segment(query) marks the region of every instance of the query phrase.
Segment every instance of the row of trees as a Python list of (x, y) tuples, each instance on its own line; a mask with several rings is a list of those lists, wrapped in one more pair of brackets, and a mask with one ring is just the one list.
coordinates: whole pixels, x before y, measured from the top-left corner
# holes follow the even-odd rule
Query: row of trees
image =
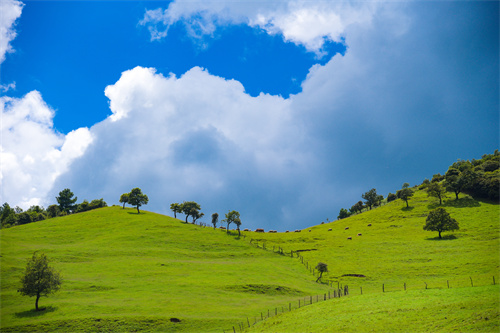
[(34, 205), (25, 211), (19, 207), (12, 208), (8, 203), (4, 203), (0, 208), (0, 224), (2, 228), (25, 224), (39, 221), (55, 217), (62, 216), (74, 213), (78, 213), (107, 206), (107, 203), (102, 198), (93, 200), (90, 202), (86, 200), (79, 204), (76, 204), (77, 198), (70, 189), (63, 189), (56, 198), (57, 204), (50, 205), (46, 209), (42, 206)]

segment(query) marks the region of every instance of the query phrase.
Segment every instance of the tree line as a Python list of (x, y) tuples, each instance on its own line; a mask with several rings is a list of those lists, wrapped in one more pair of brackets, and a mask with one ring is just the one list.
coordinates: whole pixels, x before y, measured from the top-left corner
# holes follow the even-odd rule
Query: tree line
[(42, 206), (37, 205), (33, 205), (25, 211), (21, 208), (17, 206), (13, 209), (6, 201), (0, 208), (0, 224), (1, 228), (5, 228), (39, 221), (60, 216), (64, 216), (70, 214), (78, 213), (103, 207), (107, 207), (107, 203), (102, 199), (95, 199), (91, 201), (85, 200), (80, 204), (76, 204), (77, 198), (70, 189), (63, 189), (56, 198), (57, 204), (50, 205), (46, 209)]

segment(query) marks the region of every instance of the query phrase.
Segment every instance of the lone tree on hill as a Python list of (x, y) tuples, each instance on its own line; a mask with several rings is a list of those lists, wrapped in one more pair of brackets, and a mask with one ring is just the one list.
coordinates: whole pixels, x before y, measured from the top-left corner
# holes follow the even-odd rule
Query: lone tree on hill
[(446, 197), (446, 188), (439, 183), (437, 182), (432, 182), (434, 183), (429, 183), (426, 189), (428, 196), (430, 196), (438, 198), (440, 202), (440, 206), (442, 203), (442, 199)]
[(181, 207), (182, 206), (178, 203), (172, 203), (170, 206), (170, 211), (171, 209), (174, 213), (174, 218), (176, 218), (176, 214), (182, 212)]
[(375, 188), (372, 188), (371, 190), (362, 194), (362, 198), (365, 199), (366, 203), (366, 204), (369, 208), (371, 210), (373, 205), (375, 205), (375, 203), (379, 201), (379, 199)]
[[(241, 224), (240, 217), (240, 213), (234, 210), (233, 211), (229, 211), (229, 212), (225, 214), (225, 218), (226, 217), (222, 222), (226, 222), (227, 224), (226, 234), (227, 233), (229, 233), (229, 226), (232, 222), (233, 223), (237, 224), (238, 230), (239, 232), (239, 227)], [(236, 221), (237, 218), (240, 221)], [(239, 224), (236, 223), (239, 222)]]
[(129, 193), (125, 193), (121, 195), (119, 201), (121, 203), (123, 203), (123, 210), (124, 208), (126, 203), (128, 203), (129, 195)]
[(39, 311), (38, 303), (41, 296), (46, 296), (59, 290), (62, 280), (59, 273), (49, 266), (49, 262), (47, 258), (43, 253), (38, 256), (36, 251), (28, 262), (23, 276), (21, 278), (21, 288), (18, 289), (18, 292), (29, 297), (35, 296), (36, 298), (35, 305), (36, 311)]
[(328, 269), (327, 264), (320, 262), (319, 262), (316, 267), (316, 268), (320, 273), (320, 275), (316, 281), (317, 282), (321, 280), (322, 276), (322, 274), (328, 272)]
[(234, 221), (233, 221), (237, 227), (239, 237), (240, 235), (241, 237), (240, 227), (242, 223), (240, 217), (239, 219), (239, 214), (238, 217), (234, 218)]
[(214, 227), (214, 229), (215, 229), (218, 222), (218, 217), (219, 217), (218, 213), (213, 213), (212, 216), (212, 223)]
[(459, 230), (459, 226), (457, 221), (450, 217), (449, 213), (443, 208), (438, 208), (431, 211), (427, 217), (425, 226), (423, 228), (424, 230), (431, 231), (438, 231), (440, 240), (442, 237), (440, 232), (447, 231)]
[(139, 188), (134, 188), (128, 195), (128, 203), (133, 206), (136, 206), (138, 214), (140, 213), (139, 208), (140, 206), (145, 205), (147, 204), (149, 200), (147, 195), (143, 194), (141, 189)]
[(411, 198), (414, 194), (412, 189), (408, 187), (410, 186), (409, 183), (404, 183), (401, 190), (398, 190), (396, 194), (398, 198), (399, 198), (406, 202), (407, 209), (409, 207), (408, 202), (409, 198)]
[(60, 210), (69, 213), (70, 211), (75, 209), (75, 204), (77, 200), (77, 196), (73, 199), (74, 194), (72, 193), (70, 189), (67, 188), (60, 192), (59, 191), (59, 195), (56, 199), (59, 205)]

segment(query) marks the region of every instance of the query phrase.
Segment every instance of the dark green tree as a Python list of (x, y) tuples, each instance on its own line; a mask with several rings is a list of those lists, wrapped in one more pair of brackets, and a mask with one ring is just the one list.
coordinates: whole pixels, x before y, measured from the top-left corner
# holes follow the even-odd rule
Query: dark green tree
[(347, 209), (343, 208), (341, 208), (339, 214), (337, 218), (338, 220), (346, 218), (350, 216), (351, 215)]
[(391, 202), (397, 199), (397, 198), (396, 194), (390, 193), (389, 193), (387, 197), (387, 202)]
[(193, 220), (192, 221), (193, 224), (195, 224), (198, 219), (204, 216), (204, 213), (201, 213), (197, 210), (193, 208), (190, 215), (191, 215)]
[(70, 189), (67, 188), (60, 192), (59, 191), (59, 195), (56, 199), (59, 205), (60, 210), (64, 212), (69, 213), (75, 209), (76, 208), (75, 204), (77, 200), (77, 196), (73, 198), (74, 194), (72, 193)]
[(143, 194), (141, 189), (139, 188), (133, 188), (129, 194), (128, 201), (129, 205), (136, 206), (138, 214), (140, 213), (139, 208), (140, 206), (145, 205), (147, 204), (149, 200), (147, 195)]
[(408, 208), (409, 206), (408, 201), (414, 194), (413, 190), (408, 186), (410, 186), (409, 183), (404, 183), (402, 187), (402, 189), (397, 191), (396, 196), (406, 202), (406, 207)]
[(49, 218), (57, 217), (60, 213), (60, 211), (59, 206), (54, 204), (55, 205), (52, 205), (48, 206), (47, 210), (47, 214)]
[(59, 290), (62, 280), (59, 272), (55, 271), (52, 267), (49, 266), (49, 261), (44, 253), (38, 255), (36, 251), (28, 262), (24, 273), (21, 279), (21, 286), (17, 291), (23, 295), (31, 297), (35, 296), (36, 298), (35, 305), (36, 311), (39, 311), (38, 303), (41, 296), (46, 296)]
[(446, 197), (447, 192), (445, 187), (439, 183), (437, 183), (439, 182), (429, 183), (426, 189), (428, 196), (435, 197), (439, 199), (440, 205), (442, 204), (442, 199)]
[[(234, 210), (232, 210), (225, 214), (225, 219), (221, 221), (227, 223), (227, 227), (226, 232), (229, 233), (229, 226), (231, 223), (235, 223), (236, 224), (235, 220), (240, 218), (240, 213)], [(241, 225), (241, 220), (240, 223)], [(239, 229), (239, 224), (238, 227)]]
[(241, 237), (240, 227), (242, 223), (240, 218), (239, 216), (235, 218), (234, 219), (233, 221), (234, 223), (237, 227), (239, 237), (240, 235)]
[(181, 205), (181, 212), (185, 214), (186, 218), (185, 219), (186, 224), (188, 221), (188, 217), (192, 215), (191, 214), (198, 212), (201, 208), (199, 204), (193, 201), (189, 201), (187, 202), (183, 202)]
[(350, 212), (353, 213), (357, 212), (361, 213), (363, 208), (364, 208), (363, 202), (362, 201), (358, 201), (357, 203), (353, 205), (350, 209)]
[(438, 208), (431, 211), (427, 217), (426, 223), (422, 229), (429, 231), (438, 231), (440, 240), (442, 238), (441, 233), (444, 231), (448, 231), (459, 230), (459, 226), (457, 221), (451, 217), (447, 211), (443, 208)]
[(328, 268), (327, 264), (320, 262), (319, 262), (316, 267), (316, 271), (317, 269), (320, 273), (320, 275), (316, 281), (317, 282), (321, 280), (322, 276), (322, 274), (328, 272)]
[(2, 227), (6, 227), (15, 224), (17, 220), (16, 214), (15, 210), (11, 208), (9, 204), (6, 201), (0, 208), (0, 220)]
[(172, 203), (170, 206), (170, 211), (171, 209), (174, 213), (174, 218), (176, 218), (176, 214), (182, 212), (181, 205), (178, 203)]
[(362, 194), (362, 198), (365, 199), (366, 206), (368, 206), (371, 211), (373, 205), (379, 200), (378, 195), (375, 188), (372, 188), (371, 190)]
[(129, 193), (123, 193), (120, 197), (119, 202), (122, 203), (123, 203), (123, 210), (124, 208), (126, 203), (128, 203), (129, 195)]
[(211, 223), (213, 224), (214, 228), (215, 229), (218, 222), (218, 217), (219, 217), (218, 213), (213, 213), (211, 217), (212, 217), (212, 221)]

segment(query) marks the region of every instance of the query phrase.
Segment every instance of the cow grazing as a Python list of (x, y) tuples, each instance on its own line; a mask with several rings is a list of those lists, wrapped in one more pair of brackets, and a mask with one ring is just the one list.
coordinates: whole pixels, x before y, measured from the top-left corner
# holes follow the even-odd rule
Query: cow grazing
[(368, 226), (372, 226), (371, 222), (369, 225), (368, 223)]
[(310, 232), (313, 230), (309, 229), (309, 233)]
[(296, 230), (293, 232), (301, 232), (301, 230)]
[(352, 240), (352, 237), (347, 237), (348, 240)]
[(348, 230), (349, 228), (350, 227), (345, 227), (345, 230)]
[(251, 231), (247, 228), (246, 228), (242, 231)]
[(219, 227), (221, 230), (226, 230), (226, 227), (221, 227), (223, 226)]
[(360, 233), (358, 233), (357, 236), (362, 236), (362, 234)]
[(289, 230), (284, 231), (287, 233), (289, 233)]
[(262, 232), (263, 234), (264, 230), (265, 229), (259, 228), (254, 231), (256, 232)]
[(331, 227), (329, 230), (328, 228), (328, 231), (332, 231)]

